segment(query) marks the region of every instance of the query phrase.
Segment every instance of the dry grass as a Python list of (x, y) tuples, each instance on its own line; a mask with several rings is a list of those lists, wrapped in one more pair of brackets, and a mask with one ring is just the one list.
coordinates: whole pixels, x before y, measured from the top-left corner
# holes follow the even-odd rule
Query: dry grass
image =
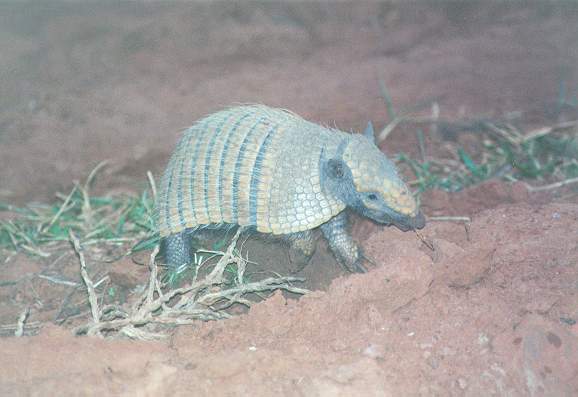
[(5, 211), (15, 215), (5, 220), (0, 219), (0, 251), (9, 252), (22, 252), (42, 258), (54, 258), (69, 249), (69, 231), (73, 232), (85, 246), (100, 246), (102, 251), (119, 252), (129, 252), (128, 248), (138, 241), (153, 235), (155, 228), (153, 219), (154, 197), (156, 190), (153, 179), (149, 174), (150, 191), (145, 191), (139, 196), (107, 196), (95, 197), (90, 194), (91, 187), (100, 171), (108, 164), (105, 160), (94, 168), (84, 183), (75, 182), (69, 194), (56, 193), (57, 201), (52, 204), (42, 204), (32, 203), (24, 207), (18, 207), (0, 202), (0, 211)]
[[(100, 306), (92, 283), (86, 271), (86, 263), (82, 247), (73, 234), (70, 239), (79, 259), (81, 272), (89, 299), (92, 316), (92, 321), (75, 329), (74, 334), (81, 334), (107, 336), (121, 335), (134, 339), (148, 340), (166, 337), (167, 327), (190, 324), (200, 320), (204, 321), (224, 319), (231, 316), (226, 310), (235, 305), (251, 306), (254, 301), (248, 300), (248, 295), (267, 293), (277, 290), (284, 290), (298, 294), (305, 294), (307, 290), (291, 285), (305, 280), (294, 277), (273, 277), (253, 282), (243, 283), (246, 260), (237, 252), (236, 245), (243, 228), (240, 227), (226, 251), (206, 251), (220, 258), (217, 262), (207, 260), (199, 264), (196, 275), (204, 271), (205, 275), (199, 278), (195, 277), (189, 285), (173, 289), (159, 280), (159, 273), (155, 259), (158, 252), (158, 247), (154, 249), (150, 256), (149, 265), (150, 274), (147, 287), (137, 295), (131, 304)], [(237, 273), (234, 285), (230, 285), (224, 274), (230, 264), (236, 265)]]
[[(499, 179), (507, 181), (524, 181), (529, 191), (534, 192), (572, 187), (578, 183), (578, 141), (576, 137), (578, 130), (578, 105), (575, 98), (568, 103), (565, 93), (560, 93), (557, 104), (552, 110), (567, 108), (572, 110), (574, 120), (561, 122), (552, 117), (544, 117), (544, 126), (536, 129), (527, 129), (522, 126), (524, 111), (506, 112), (503, 117), (493, 118), (484, 116), (471, 118), (466, 120), (445, 120), (440, 117), (441, 109), (436, 99), (422, 101), (415, 105), (396, 110), (383, 81), (378, 79), (379, 87), (390, 121), (376, 136), (378, 142), (383, 142), (402, 126), (415, 131), (419, 152), (419, 159), (414, 159), (402, 153), (398, 155), (397, 162), (404, 167), (408, 167), (416, 178), (407, 183), (417, 190), (418, 195), (430, 189), (439, 189), (455, 192), (491, 179)], [(438, 149), (434, 158), (428, 155), (425, 136), (432, 134), (445, 140), (446, 153), (441, 155)], [(469, 147), (469, 153), (460, 143), (460, 135), (475, 134), (479, 142), (476, 148)], [(426, 113), (428, 106), (430, 115), (426, 117), (420, 116)]]

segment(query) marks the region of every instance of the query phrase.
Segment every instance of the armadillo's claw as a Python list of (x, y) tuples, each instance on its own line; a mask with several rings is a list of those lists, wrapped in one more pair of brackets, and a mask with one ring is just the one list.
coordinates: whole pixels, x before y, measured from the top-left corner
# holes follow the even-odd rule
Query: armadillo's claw
[[(369, 263), (372, 267), (378, 267), (378, 264), (372, 259), (364, 254), (362, 250), (360, 250), (359, 254), (360, 260), (361, 262), (365, 262)], [(368, 267), (364, 266), (365, 269), (368, 269), (366, 268)]]
[(364, 263), (364, 258), (360, 257), (355, 262), (349, 265), (344, 265), (344, 266), (349, 272), (354, 273), (365, 273), (369, 270), (364, 266), (363, 261)]
[(355, 261), (348, 265), (348, 264), (343, 263), (343, 266), (350, 272), (355, 273), (364, 273), (368, 272), (368, 268), (367, 263), (374, 267), (377, 267), (377, 264), (370, 258), (364, 255), (363, 251), (360, 248), (357, 255), (359, 257)]

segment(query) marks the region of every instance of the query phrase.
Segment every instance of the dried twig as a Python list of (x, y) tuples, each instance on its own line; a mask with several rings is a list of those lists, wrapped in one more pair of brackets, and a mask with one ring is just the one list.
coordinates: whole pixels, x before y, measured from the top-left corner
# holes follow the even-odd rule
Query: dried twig
[(431, 251), (435, 251), (435, 249), (432, 243), (428, 241), (427, 240), (419, 231), (414, 229), (414, 231), (417, 236), (423, 244), (427, 246)]
[(60, 207), (56, 214), (55, 214), (49, 222), (49, 223), (45, 225), (41, 225), (40, 232), (50, 229), (51, 227), (58, 219), (68, 208), (67, 208), (70, 201), (77, 189), (75, 185), (67, 197), (65, 199), (63, 203)]
[(86, 225), (87, 229), (94, 229), (93, 220), (93, 211), (90, 199), (90, 195), (89, 191), (93, 181), (96, 176), (101, 169), (108, 165), (109, 161), (105, 160), (99, 163), (90, 173), (85, 182), (84, 186), (81, 186), (76, 183), (76, 186), (80, 191), (83, 197), (82, 212), (82, 217)]
[(458, 222), (465, 222), (469, 223), (471, 222), (471, 218), (466, 216), (436, 216), (432, 217), (428, 217), (428, 221), (439, 221)]
[[(203, 251), (220, 258), (211, 271), (204, 277), (198, 280), (195, 278), (192, 284), (181, 288), (162, 290), (163, 286), (158, 279), (158, 270), (155, 260), (158, 251), (158, 247), (151, 253), (149, 264), (150, 275), (147, 288), (142, 291), (134, 304), (127, 308), (113, 305), (106, 306), (100, 310), (99, 321), (93, 321), (74, 330), (76, 334), (98, 335), (104, 332), (112, 334), (116, 333), (137, 339), (158, 339), (166, 336), (145, 326), (154, 324), (171, 326), (191, 324), (198, 320), (207, 321), (229, 318), (230, 314), (224, 310), (236, 304), (249, 306), (253, 303), (243, 296), (282, 289), (299, 294), (303, 294), (309, 291), (292, 286), (292, 283), (303, 281), (303, 279), (292, 277), (278, 277), (242, 284), (245, 260), (236, 251), (237, 241), (243, 230), (239, 228), (226, 251)], [(224, 275), (226, 267), (231, 264), (237, 264), (237, 283), (233, 287), (226, 283)], [(205, 265), (209, 259), (196, 261), (198, 267)]]
[(153, 197), (156, 203), (157, 194), (157, 191), (155, 181), (151, 171), (147, 171), (147, 176), (151, 189)]
[(574, 128), (578, 128), (578, 120), (573, 120), (575, 121), (570, 121), (562, 123), (552, 126), (540, 128), (530, 132), (522, 138), (521, 143), (541, 137), (549, 134), (553, 132), (570, 129)]
[(83, 252), (79, 241), (72, 231), (69, 231), (69, 236), (72, 243), (74, 249), (76, 253), (79, 258), (82, 278), (86, 286), (90, 304), (92, 317), (95, 323), (100, 323), (100, 318), (99, 309), (97, 296), (95, 291), (95, 287), (87, 272), (86, 268), (86, 264)]
[(103, 160), (95, 167), (93, 169), (88, 176), (84, 185), (84, 191), (88, 191), (95, 177), (101, 169), (105, 167), (109, 164), (109, 160)]
[(571, 178), (555, 183), (547, 185), (541, 186), (537, 186), (537, 187), (526, 184), (527, 189), (531, 192), (535, 192), (542, 191), (552, 190), (569, 185), (573, 184), (578, 183), (578, 177), (576, 178)]
[(30, 311), (29, 307), (26, 307), (21, 314), (18, 320), (17, 327), (17, 328), (14, 334), (17, 338), (22, 336), (24, 332), (24, 328), (26, 320), (27, 319), (30, 312)]
[(470, 241), (470, 234), (471, 218), (466, 216), (435, 216), (433, 217), (428, 217), (428, 221), (455, 222), (462, 223), (464, 226), (467, 241)]
[(207, 277), (207, 281), (211, 282), (218, 283), (222, 282), (222, 278), (225, 268), (228, 264), (232, 262), (237, 263), (233, 256), (233, 251), (235, 248), (239, 237), (244, 229), (243, 227), (239, 227), (236, 232), (227, 250), (224, 254), (220, 259), (215, 267), (211, 273)]
[(402, 117), (396, 117), (384, 127), (384, 128), (377, 136), (376, 142), (379, 144), (386, 140), (387, 138), (400, 123), (405, 120), (405, 117), (401, 116)]
[(150, 275), (149, 282), (149, 286), (147, 292), (145, 304), (147, 306), (151, 306), (154, 297), (154, 293), (158, 284), (157, 281), (158, 268), (155, 261), (157, 255), (159, 251), (159, 245), (153, 251), (150, 256), (149, 265)]
[(75, 282), (64, 280), (54, 277), (46, 275), (40, 274), (38, 274), (37, 277), (54, 283), (63, 285), (75, 287), (79, 286), (79, 284)]

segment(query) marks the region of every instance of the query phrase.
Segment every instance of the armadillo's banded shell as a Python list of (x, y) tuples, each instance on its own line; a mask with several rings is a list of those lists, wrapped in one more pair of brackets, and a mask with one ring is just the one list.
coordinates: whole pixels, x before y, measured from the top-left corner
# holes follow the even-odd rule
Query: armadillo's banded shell
[(199, 121), (185, 132), (170, 160), (161, 182), (158, 200), (158, 226), (162, 237), (187, 229), (213, 224), (236, 224), (244, 226), (254, 225), (261, 232), (277, 234), (291, 233), (311, 229), (325, 222), (345, 208), (343, 204), (322, 192), (320, 180), (319, 163), (322, 149), (328, 153), (334, 153), (343, 135), (309, 122), (287, 111), (259, 106), (240, 106), (216, 113)]

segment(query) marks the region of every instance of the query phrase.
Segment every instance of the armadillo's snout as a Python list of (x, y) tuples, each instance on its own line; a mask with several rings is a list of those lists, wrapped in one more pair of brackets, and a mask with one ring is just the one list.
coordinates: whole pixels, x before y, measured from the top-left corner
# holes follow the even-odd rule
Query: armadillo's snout
[(426, 223), (425, 217), (421, 211), (413, 218), (412, 219), (412, 228), (415, 229), (421, 229), (425, 227)]
[(407, 217), (402, 220), (395, 221), (395, 226), (402, 231), (406, 231), (410, 230), (421, 229), (425, 227), (426, 222), (425, 217), (421, 211), (414, 217)]

